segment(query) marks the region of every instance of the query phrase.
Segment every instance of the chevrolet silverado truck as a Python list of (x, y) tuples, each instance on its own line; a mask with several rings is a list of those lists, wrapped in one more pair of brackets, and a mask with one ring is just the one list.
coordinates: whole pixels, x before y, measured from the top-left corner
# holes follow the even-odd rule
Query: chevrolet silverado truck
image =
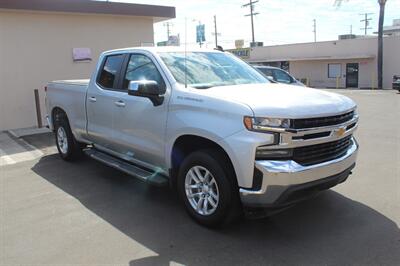
[(278, 210), (283, 209), (318, 192), (332, 187), (346, 180), (355, 165), (358, 145), (353, 135), (357, 127), (358, 119), (355, 102), (344, 96), (315, 89), (269, 82), (263, 75), (243, 61), (228, 53), (214, 50), (183, 50), (179, 48), (147, 48), (142, 47), (114, 50), (102, 53), (90, 80), (51, 81), (46, 88), (47, 125), (54, 131), (58, 150), (63, 159), (69, 161), (79, 158), (80, 154), (84, 153), (92, 158), (151, 184), (171, 186), (178, 195), (189, 215), (202, 225), (216, 226), (228, 223), (243, 214), (243, 210)]

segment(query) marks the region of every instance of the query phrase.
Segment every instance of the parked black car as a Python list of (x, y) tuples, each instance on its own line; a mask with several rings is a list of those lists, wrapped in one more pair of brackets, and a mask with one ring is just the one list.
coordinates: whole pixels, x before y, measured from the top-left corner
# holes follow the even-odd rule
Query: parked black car
[(394, 75), (393, 78), (392, 89), (398, 90), (400, 93), (400, 75)]

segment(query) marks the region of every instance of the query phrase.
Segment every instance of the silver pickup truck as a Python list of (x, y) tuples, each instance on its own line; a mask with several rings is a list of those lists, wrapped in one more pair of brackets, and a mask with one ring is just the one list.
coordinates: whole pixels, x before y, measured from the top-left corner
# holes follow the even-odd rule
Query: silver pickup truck
[(90, 80), (52, 81), (47, 86), (46, 100), (48, 124), (55, 133), (58, 151), (64, 160), (77, 159), (82, 152), (95, 159), (154, 185), (170, 185), (179, 195), (189, 215), (205, 226), (215, 226), (224, 224), (240, 216), (244, 210), (253, 213), (257, 210), (277, 210), (285, 208), (318, 192), (336, 185), (346, 180), (355, 164), (358, 146), (353, 134), (357, 127), (358, 117), (355, 103), (347, 97), (314, 89), (268, 82), (264, 76), (247, 64), (229, 53), (210, 50), (194, 50), (186, 51), (179, 48), (145, 48), (141, 47), (115, 50), (103, 53)]

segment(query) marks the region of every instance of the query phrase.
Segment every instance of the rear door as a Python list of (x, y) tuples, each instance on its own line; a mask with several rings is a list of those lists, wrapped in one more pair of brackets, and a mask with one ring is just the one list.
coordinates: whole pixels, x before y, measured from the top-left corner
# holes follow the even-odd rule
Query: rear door
[[(120, 104), (114, 108), (114, 130), (115, 142), (113, 147), (123, 158), (150, 168), (156, 167), (162, 167), (164, 163), (164, 151), (165, 143), (164, 138), (166, 126), (167, 114), (168, 92), (166, 79), (159, 66), (156, 60), (153, 59), (151, 54), (143, 53), (134, 53), (129, 55), (123, 68), (118, 90), (124, 93), (119, 93), (118, 101)], [(163, 104), (156, 106), (147, 98), (128, 95), (127, 91), (129, 82), (136, 80), (151, 80), (156, 81), (165, 92), (165, 96)]]
[(113, 129), (114, 121), (113, 114), (115, 103), (118, 99), (118, 93), (116, 90), (122, 65), (125, 58), (124, 54), (114, 54), (105, 57), (103, 61), (98, 74), (97, 75), (97, 80), (91, 82), (88, 89), (87, 102), (87, 127), (89, 140), (101, 147), (110, 148), (113, 141)]

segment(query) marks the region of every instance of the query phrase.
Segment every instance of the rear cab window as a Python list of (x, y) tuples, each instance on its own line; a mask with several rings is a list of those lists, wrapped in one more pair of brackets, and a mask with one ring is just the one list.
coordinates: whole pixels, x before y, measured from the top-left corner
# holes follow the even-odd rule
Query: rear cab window
[(112, 89), (116, 86), (117, 80), (117, 76), (121, 68), (124, 59), (124, 55), (120, 54), (118, 55), (112, 55), (108, 56), (105, 58), (99, 73), (98, 72), (98, 77), (97, 82), (102, 88), (107, 89)]

